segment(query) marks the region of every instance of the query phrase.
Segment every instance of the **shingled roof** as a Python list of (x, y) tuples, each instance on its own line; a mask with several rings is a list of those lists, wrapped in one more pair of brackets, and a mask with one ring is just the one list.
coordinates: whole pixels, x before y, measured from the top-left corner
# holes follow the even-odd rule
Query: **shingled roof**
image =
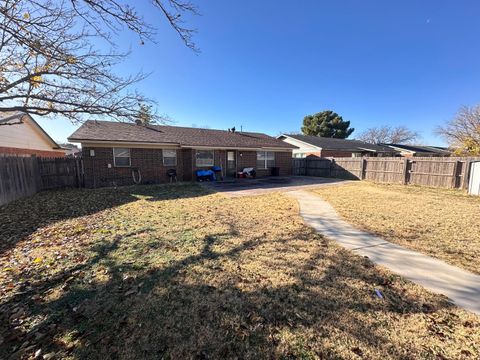
[(170, 144), (185, 147), (197, 147), (252, 148), (273, 148), (292, 149), (296, 147), (275, 138), (262, 133), (242, 132), (232, 132), (220, 130), (158, 125), (150, 125), (146, 126), (129, 123), (114, 122), (108, 121), (87, 121), (67, 139), (72, 142), (100, 142), (104, 141), (113, 142), (124, 142)]
[(398, 150), (402, 150), (414, 153), (428, 153), (441, 155), (445, 156), (449, 156), (453, 153), (448, 148), (435, 146), (416, 145), (400, 144), (388, 143), (386, 143), (381, 145), (391, 147)]
[(304, 135), (291, 135), (288, 134), (280, 136), (280, 138), (284, 136), (292, 138), (317, 147), (326, 150), (349, 151), (355, 152), (368, 150), (366, 151), (385, 153), (393, 153), (397, 152), (390, 147), (372, 144), (358, 140), (354, 140), (331, 138), (314, 136)]

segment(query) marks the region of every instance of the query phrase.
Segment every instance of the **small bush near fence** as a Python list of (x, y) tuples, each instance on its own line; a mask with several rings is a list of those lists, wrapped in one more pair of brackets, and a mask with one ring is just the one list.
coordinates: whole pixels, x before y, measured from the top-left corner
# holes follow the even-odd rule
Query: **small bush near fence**
[(473, 161), (480, 161), (480, 157), (470, 157), (466, 158), (456, 157), (424, 157), (402, 158), (397, 157), (391, 158), (374, 157), (358, 158), (322, 158), (309, 157), (293, 160), (293, 173), (297, 175), (367, 180), (381, 183), (404, 184), (410, 184), (437, 187), (466, 189), (468, 185), (470, 165)]
[(22, 197), (32, 195), (39, 191), (67, 187), (81, 187), (83, 183), (83, 175), (81, 159), (69, 158), (43, 158), (0, 155), (0, 205), (2, 205)]

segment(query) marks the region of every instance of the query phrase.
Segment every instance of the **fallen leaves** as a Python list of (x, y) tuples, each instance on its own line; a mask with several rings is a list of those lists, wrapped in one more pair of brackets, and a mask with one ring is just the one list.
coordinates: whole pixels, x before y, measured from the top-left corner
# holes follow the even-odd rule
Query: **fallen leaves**
[[(480, 355), (476, 346), (480, 323), (477, 317), (454, 308), (441, 297), (433, 295), (375, 266), (369, 261), (342, 250), (304, 226), (295, 201), (278, 194), (246, 198), (226, 198), (218, 194), (201, 194), (202, 189), (186, 185), (125, 188), (120, 190), (70, 191), (45, 193), (22, 202), (34, 209), (31, 219), (20, 219), (20, 229), (0, 224), (13, 242), (0, 256), (0, 358), (7, 358), (13, 354), (21, 358), (142, 358), (146, 356), (188, 358), (199, 356), (214, 358), (253, 358), (263, 353), (278, 358), (386, 358), (398, 356), (423, 358), (427, 354), (445, 354), (453, 358)], [(18, 203), (8, 210), (22, 214), (26, 211)], [(382, 292), (382, 301), (375, 295), (374, 288)]]
[(447, 189), (412, 186), (377, 184), (362, 181), (333, 187), (320, 188), (313, 190), (331, 204), (347, 221), (360, 228), (380, 235), (390, 241), (443, 260), (472, 272), (480, 274), (480, 222), (478, 218), (480, 206), (480, 197), (468, 196), (464, 191)]

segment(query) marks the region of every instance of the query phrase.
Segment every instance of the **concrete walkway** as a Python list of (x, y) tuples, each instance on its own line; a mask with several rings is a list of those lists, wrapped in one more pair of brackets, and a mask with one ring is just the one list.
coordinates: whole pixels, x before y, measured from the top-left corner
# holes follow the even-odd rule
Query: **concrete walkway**
[(315, 228), (318, 232), (326, 237), (336, 241), (344, 247), (369, 258), (373, 262), (386, 267), (392, 271), (434, 292), (448, 296), (457, 305), (480, 315), (480, 276), (466, 271), (433, 258), (391, 243), (373, 235), (356, 229), (341, 219), (331, 205), (313, 193), (305, 191), (294, 191), (287, 194), (298, 200), (300, 207), (300, 213), (306, 223)]

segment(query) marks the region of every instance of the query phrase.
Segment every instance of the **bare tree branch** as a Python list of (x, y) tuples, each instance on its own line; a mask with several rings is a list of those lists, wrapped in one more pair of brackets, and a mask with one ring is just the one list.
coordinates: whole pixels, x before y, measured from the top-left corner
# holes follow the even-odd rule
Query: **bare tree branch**
[[(63, 115), (74, 122), (80, 122), (90, 118), (107, 118), (122, 121), (134, 121), (139, 115), (141, 109), (152, 105), (153, 101), (134, 90), (133, 86), (145, 78), (148, 74), (140, 73), (125, 77), (114, 74), (114, 68), (130, 54), (116, 51), (112, 35), (115, 35), (125, 27), (137, 34), (142, 39), (148, 39), (153, 41), (154, 31), (127, 1), (110, 0), (4, 0), (0, 4), (0, 112), (20, 111), (32, 114), (44, 115), (55, 114)], [(184, 13), (197, 14), (197, 10), (191, 3), (181, 0), (151, 0), (152, 6), (160, 11), (190, 49), (198, 50), (192, 40), (193, 30), (183, 27), (179, 16)], [(106, 51), (99, 51), (91, 45), (95, 39), (104, 40)], [(156, 112), (152, 110), (152, 120), (159, 120)]]
[(406, 144), (410, 144), (415, 142), (419, 140), (420, 136), (417, 132), (411, 130), (404, 126), (390, 127), (392, 126), (382, 126), (370, 128), (366, 130), (359, 134), (358, 139), (366, 142), (374, 144), (383, 143)]
[(477, 106), (469, 107), (465, 106), (461, 107), (456, 116), (445, 125), (437, 128), (436, 132), (446, 140), (452, 148), (456, 149), (456, 153), (466, 155), (480, 155), (480, 105), (475, 105)]

